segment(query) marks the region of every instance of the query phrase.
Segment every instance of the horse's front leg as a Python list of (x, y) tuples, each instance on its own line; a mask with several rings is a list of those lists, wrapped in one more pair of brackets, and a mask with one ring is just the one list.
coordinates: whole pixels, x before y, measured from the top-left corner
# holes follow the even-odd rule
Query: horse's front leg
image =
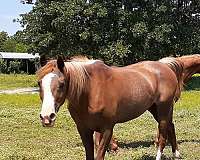
[(94, 148), (93, 133), (95, 132), (89, 129), (83, 128), (79, 128), (78, 126), (78, 130), (82, 140), (82, 142), (85, 148), (86, 156), (86, 160), (94, 160)]
[(109, 127), (111, 128), (107, 128), (100, 134), (102, 134), (101, 139), (99, 145), (97, 149), (97, 153), (96, 160), (104, 160), (106, 149), (107, 151), (108, 146), (112, 136), (113, 131), (113, 127)]
[[(117, 142), (113, 136), (112, 137), (109, 144), (109, 149), (112, 153), (113, 152), (117, 151), (118, 147), (118, 146)], [(102, 134), (98, 132), (95, 132), (95, 150), (97, 151), (98, 148), (101, 140), (102, 138)]]

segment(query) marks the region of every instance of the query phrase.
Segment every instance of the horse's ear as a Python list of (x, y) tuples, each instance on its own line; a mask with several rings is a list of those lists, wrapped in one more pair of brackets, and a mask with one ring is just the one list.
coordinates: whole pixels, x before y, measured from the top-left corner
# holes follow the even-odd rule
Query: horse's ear
[(62, 57), (63, 56), (58, 56), (57, 60), (57, 64), (58, 68), (61, 72), (63, 72), (64, 66), (64, 61)]
[(40, 56), (40, 64), (42, 68), (45, 64), (46, 66), (47, 61), (46, 56), (44, 54)]

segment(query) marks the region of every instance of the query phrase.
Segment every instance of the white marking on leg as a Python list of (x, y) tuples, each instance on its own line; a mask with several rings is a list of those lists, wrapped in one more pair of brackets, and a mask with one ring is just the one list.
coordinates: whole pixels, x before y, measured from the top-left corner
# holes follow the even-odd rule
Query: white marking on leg
[(55, 113), (55, 108), (54, 104), (55, 104), (53, 95), (51, 89), (51, 82), (53, 77), (57, 76), (56, 74), (50, 73), (46, 75), (45, 75), (42, 80), (42, 86), (44, 94), (42, 106), (41, 115), (42, 117), (46, 116), (50, 116), (51, 113)]
[(173, 154), (174, 158), (180, 158), (180, 153), (177, 149)]
[(161, 160), (162, 152), (161, 153), (160, 148), (158, 148), (156, 159), (157, 160)]

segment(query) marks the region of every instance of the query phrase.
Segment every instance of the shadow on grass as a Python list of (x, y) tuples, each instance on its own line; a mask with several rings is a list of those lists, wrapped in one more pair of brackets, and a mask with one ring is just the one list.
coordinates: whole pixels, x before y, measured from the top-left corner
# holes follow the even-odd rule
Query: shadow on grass
[(185, 90), (189, 91), (190, 90), (200, 90), (200, 76), (195, 76), (190, 79), (192, 80), (188, 80), (190, 81), (186, 84), (185, 83), (185, 88), (184, 86)]
[[(149, 146), (154, 145), (154, 141), (137, 141), (135, 142), (127, 142), (129, 143), (122, 142), (118, 142), (119, 149), (120, 148), (131, 148), (146, 147), (151, 147)], [(183, 140), (178, 140), (177, 142), (178, 144), (185, 143), (189, 142), (200, 143), (200, 139), (187, 139)], [(167, 143), (167, 146), (171, 144)]]
[(188, 139), (190, 140), (186, 139), (184, 140), (178, 140), (177, 142), (178, 144), (190, 142), (199, 143), (200, 145), (200, 139)]
[[(144, 155), (139, 159), (137, 160), (154, 160), (157, 158), (155, 156), (149, 155)], [(172, 160), (173, 158), (168, 157), (164, 155), (162, 155), (162, 160)]]
[(154, 145), (154, 142), (152, 141), (137, 141), (135, 142), (126, 143), (122, 142), (118, 142), (118, 146), (121, 148), (131, 148), (146, 147), (151, 147), (149, 146)]

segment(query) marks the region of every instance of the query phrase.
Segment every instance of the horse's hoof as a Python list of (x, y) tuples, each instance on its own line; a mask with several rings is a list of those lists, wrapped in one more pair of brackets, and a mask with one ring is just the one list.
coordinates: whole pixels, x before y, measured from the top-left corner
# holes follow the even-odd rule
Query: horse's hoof
[(118, 145), (116, 144), (112, 144), (110, 148), (111, 152), (116, 152), (118, 149)]
[(177, 159), (180, 159), (181, 157), (180, 153), (177, 149), (173, 154), (173, 157)]

